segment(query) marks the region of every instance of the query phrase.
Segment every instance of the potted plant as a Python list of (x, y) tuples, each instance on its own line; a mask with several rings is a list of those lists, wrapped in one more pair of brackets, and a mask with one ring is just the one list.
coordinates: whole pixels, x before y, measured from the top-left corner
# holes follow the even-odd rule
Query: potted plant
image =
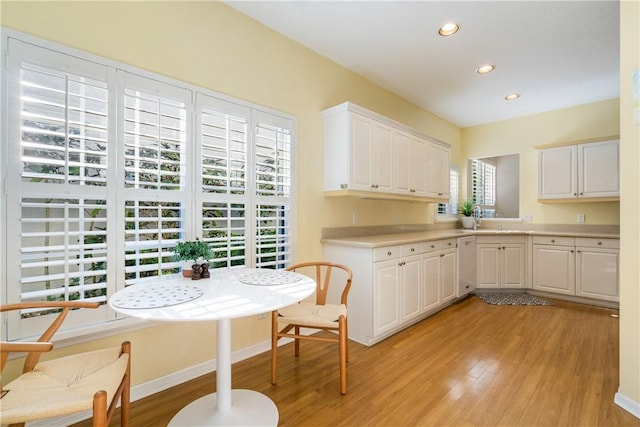
[(460, 208), (462, 227), (466, 229), (470, 229), (474, 228), (475, 222), (475, 218), (473, 217), (474, 209), (474, 205), (472, 200), (466, 200), (459, 203)]
[[(212, 252), (207, 243), (196, 238), (194, 241), (188, 241), (178, 242), (174, 248), (175, 258), (176, 260), (186, 262), (192, 262), (191, 269), (183, 267), (182, 271), (184, 277), (190, 277), (194, 280), (198, 280), (202, 277), (209, 278), (208, 265), (206, 261), (212, 258)], [(203, 269), (201, 264), (199, 263), (201, 260), (205, 262), (206, 266), (204, 276), (202, 276)]]

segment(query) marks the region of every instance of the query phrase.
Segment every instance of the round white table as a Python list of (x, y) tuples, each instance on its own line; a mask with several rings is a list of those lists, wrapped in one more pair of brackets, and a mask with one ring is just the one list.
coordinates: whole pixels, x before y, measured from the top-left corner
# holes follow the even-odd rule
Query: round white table
[(179, 411), (169, 424), (175, 426), (196, 426), (215, 425), (238, 426), (276, 426), (279, 418), (277, 407), (269, 397), (256, 391), (231, 388), (231, 319), (269, 312), (298, 302), (312, 294), (316, 286), (313, 279), (296, 273), (279, 270), (238, 268), (225, 270), (212, 270), (210, 279), (193, 280), (180, 277), (174, 277), (133, 285), (115, 293), (109, 300), (109, 305), (117, 312), (138, 318), (159, 321), (217, 321), (216, 392), (196, 400)]

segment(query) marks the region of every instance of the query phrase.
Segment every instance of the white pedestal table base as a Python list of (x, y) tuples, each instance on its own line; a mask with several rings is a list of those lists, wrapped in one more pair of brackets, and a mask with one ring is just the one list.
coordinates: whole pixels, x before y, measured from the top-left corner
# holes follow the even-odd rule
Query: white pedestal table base
[(192, 426), (277, 426), (279, 418), (278, 410), (275, 404), (268, 396), (252, 390), (238, 389), (232, 389), (231, 394), (232, 400), (231, 407), (224, 411), (217, 410), (217, 393), (210, 394), (196, 400), (185, 407), (170, 421), (169, 426), (179, 427)]

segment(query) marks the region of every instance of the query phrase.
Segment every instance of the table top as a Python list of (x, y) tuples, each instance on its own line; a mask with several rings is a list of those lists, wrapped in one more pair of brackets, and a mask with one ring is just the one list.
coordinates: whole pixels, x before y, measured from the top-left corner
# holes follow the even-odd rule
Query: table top
[(211, 278), (196, 280), (176, 276), (156, 279), (151, 281), (130, 286), (115, 293), (108, 301), (111, 308), (120, 313), (139, 318), (160, 321), (188, 321), (230, 319), (268, 312), (299, 302), (313, 293), (316, 286), (314, 280), (301, 274), (279, 270), (240, 268), (220, 270), (211, 270)]

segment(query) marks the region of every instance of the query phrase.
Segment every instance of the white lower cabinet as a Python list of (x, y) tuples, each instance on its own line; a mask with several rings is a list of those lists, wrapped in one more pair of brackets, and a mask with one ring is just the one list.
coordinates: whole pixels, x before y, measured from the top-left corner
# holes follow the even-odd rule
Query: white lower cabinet
[(619, 302), (619, 239), (575, 238), (570, 237), (536, 236), (533, 240), (533, 289), (544, 291), (608, 301)]
[[(328, 244), (324, 244), (324, 259), (344, 263), (353, 270), (353, 282), (348, 300), (349, 322), (349, 338), (366, 345), (371, 345), (450, 304), (455, 297), (457, 279), (456, 262), (456, 239), (447, 239), (439, 241), (374, 248), (348, 246)], [(330, 285), (328, 299), (331, 303), (339, 300), (339, 288)]]
[(494, 236), (477, 236), (477, 288), (493, 289), (508, 288), (524, 288), (526, 268), (525, 259), (525, 236), (507, 236), (498, 235)]

